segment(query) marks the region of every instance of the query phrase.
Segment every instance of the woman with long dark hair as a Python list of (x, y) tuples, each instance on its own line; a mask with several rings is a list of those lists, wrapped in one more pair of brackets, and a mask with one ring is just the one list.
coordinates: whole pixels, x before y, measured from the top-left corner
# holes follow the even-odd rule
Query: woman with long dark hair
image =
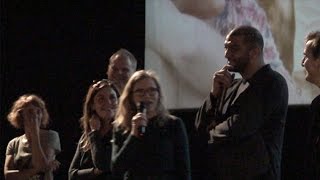
[(118, 94), (117, 90), (111, 81), (105, 79), (95, 82), (89, 87), (83, 107), (83, 115), (80, 120), (81, 125), (83, 132), (81, 137), (69, 169), (69, 179), (72, 180), (90, 179), (99, 180), (99, 179), (108, 180), (113, 179), (110, 169), (111, 153), (111, 142), (110, 142), (112, 134), (112, 122), (114, 118), (118, 102)]

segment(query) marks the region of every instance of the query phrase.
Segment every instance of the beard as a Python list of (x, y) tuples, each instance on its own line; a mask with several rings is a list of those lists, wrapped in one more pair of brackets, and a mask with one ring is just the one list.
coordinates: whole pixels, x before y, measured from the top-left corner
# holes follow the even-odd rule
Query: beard
[(311, 83), (315, 83), (314, 82), (312, 74), (309, 74), (311, 73), (305, 70), (305, 80)]
[(239, 73), (244, 72), (247, 66), (248, 66), (249, 60), (249, 54), (245, 55), (244, 55), (236, 59), (236, 61), (232, 64), (230, 64), (232, 67), (228, 69), (231, 72), (235, 72)]

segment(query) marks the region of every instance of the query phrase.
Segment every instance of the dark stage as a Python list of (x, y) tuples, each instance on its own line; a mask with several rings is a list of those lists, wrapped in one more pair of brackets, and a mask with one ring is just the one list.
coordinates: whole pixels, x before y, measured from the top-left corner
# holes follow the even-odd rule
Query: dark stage
[[(23, 94), (28, 93), (34, 93), (39, 95), (45, 100), (51, 119), (50, 128), (59, 132), (62, 151), (57, 158), (61, 163), (61, 167), (55, 174), (56, 179), (67, 179), (67, 171), (81, 133), (78, 120), (81, 116), (83, 100), (89, 85), (93, 80), (105, 77), (106, 65), (106, 59), (114, 52), (122, 47), (131, 51), (139, 61), (137, 69), (143, 69), (144, 65), (145, 23), (145, 12), (144, 1), (125, 0), (115, 1), (68, 1), (60, 3), (56, 1), (36, 1), (3, 0), (1, 4), (1, 58), (0, 65), (1, 77), (0, 99), (1, 103), (0, 110), (0, 131), (1, 143), (0, 148), (1, 180), (3, 176), (3, 167), (7, 142), (22, 133), (10, 126), (6, 119), (13, 101)], [(303, 174), (302, 166), (302, 154), (305, 146), (305, 136), (310, 117), (308, 106), (303, 105), (289, 107), (287, 120), (283, 153), (283, 179), (293, 179), (299, 175)], [(184, 120), (189, 134), (191, 136), (196, 109), (180, 109), (171, 111)], [(193, 173), (193, 179), (197, 179), (198, 175), (197, 147), (190, 141), (191, 154)]]

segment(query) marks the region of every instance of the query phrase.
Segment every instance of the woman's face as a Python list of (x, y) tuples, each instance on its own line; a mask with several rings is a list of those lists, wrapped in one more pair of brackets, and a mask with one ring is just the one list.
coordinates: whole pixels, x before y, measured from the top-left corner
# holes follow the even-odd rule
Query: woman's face
[(114, 118), (117, 107), (118, 101), (117, 95), (115, 91), (111, 88), (107, 86), (100, 89), (95, 96), (93, 100), (93, 109), (96, 113), (101, 119), (110, 119)]
[(159, 90), (156, 84), (153, 79), (149, 78), (147, 78), (137, 81), (133, 88), (133, 100), (136, 105), (137, 105), (141, 102), (144, 102), (145, 106), (146, 106), (147, 114), (152, 115), (156, 115), (157, 113), (157, 108), (159, 101)]
[(315, 83), (316, 81), (320, 76), (320, 58), (316, 59), (313, 55), (311, 51), (311, 45), (312, 41), (307, 41), (305, 46), (304, 53), (304, 57), (302, 61), (302, 66), (304, 67), (306, 71), (306, 75), (305, 77), (308, 82)]

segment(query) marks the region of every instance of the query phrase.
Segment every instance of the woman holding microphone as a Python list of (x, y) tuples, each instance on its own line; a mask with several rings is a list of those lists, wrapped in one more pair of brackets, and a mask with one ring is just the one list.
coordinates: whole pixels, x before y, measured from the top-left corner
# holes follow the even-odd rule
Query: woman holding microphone
[(170, 115), (163, 105), (163, 95), (158, 81), (153, 72), (149, 71), (141, 70), (133, 74), (126, 85), (120, 99), (118, 110), (115, 117), (112, 150), (112, 155), (111, 168), (113, 173), (124, 177), (124, 179), (133, 180), (139, 179), (140, 180), (187, 180), (191, 179), (190, 174), (190, 164), (188, 140), (186, 130), (182, 120), (174, 116)]

